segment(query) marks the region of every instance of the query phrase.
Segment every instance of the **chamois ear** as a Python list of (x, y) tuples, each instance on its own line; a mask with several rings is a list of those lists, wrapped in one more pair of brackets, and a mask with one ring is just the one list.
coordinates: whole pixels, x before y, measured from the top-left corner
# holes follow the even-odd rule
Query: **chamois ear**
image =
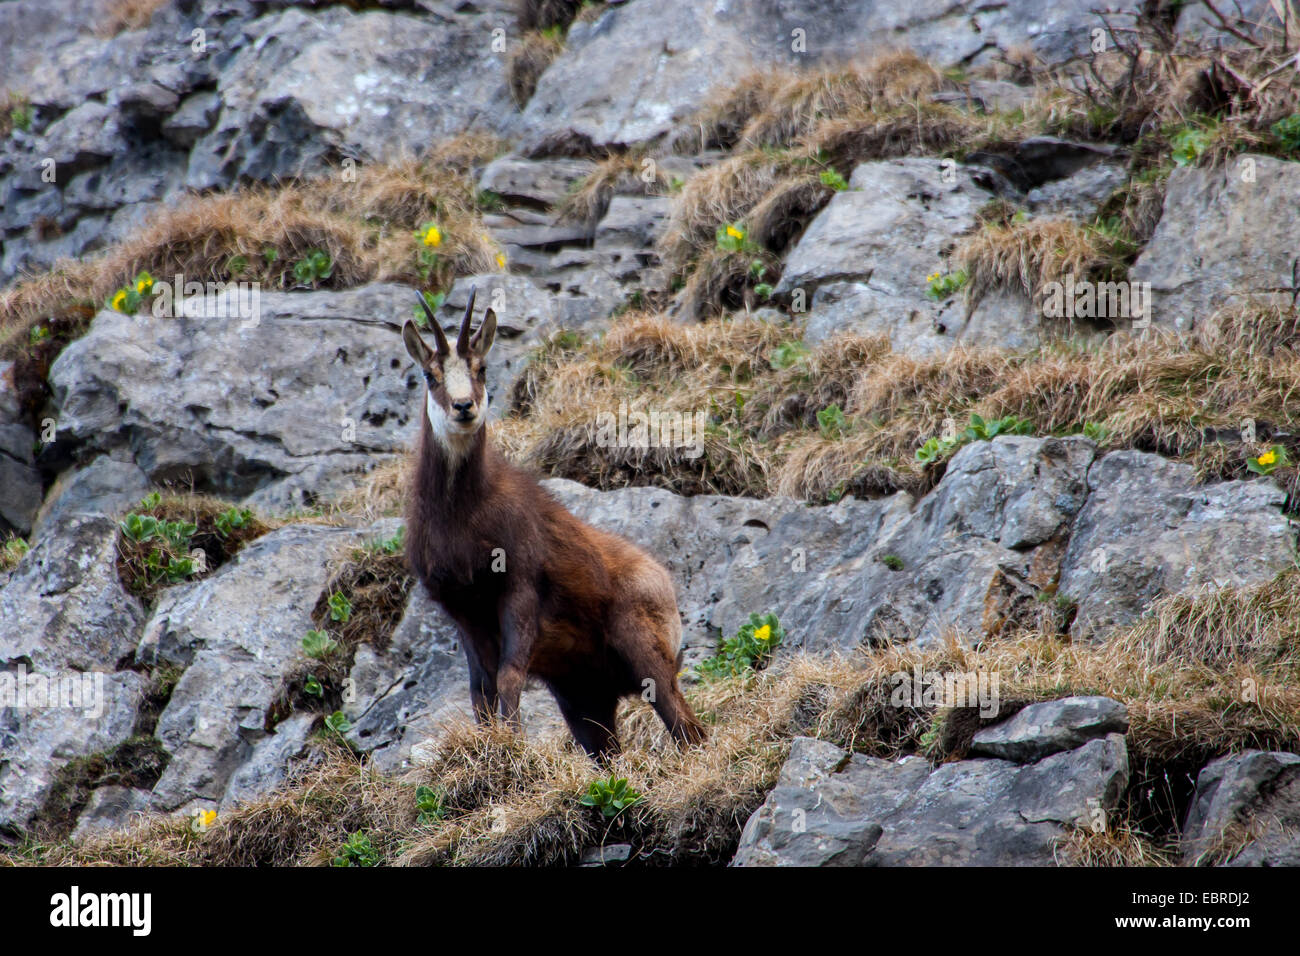
[(490, 307), (486, 312), (481, 326), (470, 341), (470, 347), (481, 359), (486, 357), (493, 345), (497, 326), (497, 319), (494, 311)]
[(423, 368), (429, 366), (434, 354), (423, 340), (413, 322), (409, 320), (404, 323), (402, 333), (403, 341), (410, 356)]

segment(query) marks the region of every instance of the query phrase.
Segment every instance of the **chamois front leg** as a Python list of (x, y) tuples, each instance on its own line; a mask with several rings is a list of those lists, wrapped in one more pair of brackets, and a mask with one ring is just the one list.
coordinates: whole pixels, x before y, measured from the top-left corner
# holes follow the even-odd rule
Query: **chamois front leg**
[(536, 594), (530, 587), (513, 591), (505, 601), (501, 615), (502, 646), (501, 659), (496, 681), (500, 715), (518, 731), (522, 729), (519, 713), (521, 695), (527, 677), (528, 667), (538, 638), (539, 614)]
[(472, 641), (463, 641), (466, 654), (469, 674), (471, 703), (476, 722), (481, 725), (488, 723), (495, 714), (499, 701), (496, 678), (494, 668), (483, 660)]

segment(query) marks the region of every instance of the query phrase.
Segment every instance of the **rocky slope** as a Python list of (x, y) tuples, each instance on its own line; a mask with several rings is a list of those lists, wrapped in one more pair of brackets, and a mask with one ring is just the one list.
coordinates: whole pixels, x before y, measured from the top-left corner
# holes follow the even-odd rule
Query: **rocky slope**
[[(1073, 696), (1005, 674), (1008, 706), (958, 747), (920, 746), (952, 716), (934, 708), (882, 750), (794, 718), (769, 740), (770, 773), (739, 796), (700, 859), (744, 865), (1046, 864), (1104, 858), (1073, 852), (1121, 833), (1158, 843), (1166, 862), (1295, 863), (1300, 852), (1300, 792), (1292, 714), (1296, 639), (1237, 649), (1229, 606), (1284, 588), (1296, 559), (1289, 399), (1295, 304), (1293, 207), (1300, 198), (1300, 161), (1263, 133), (1242, 133), (1225, 160), (1170, 161), (1170, 143), (1124, 134), (1120, 117), (1087, 135), (1039, 116), (1030, 77), (1080, 76), (1100, 26), (1091, 2), (975, 4), (625, 2), (571, 8), (558, 29), (564, 40), (524, 103), (512, 94), (540, 4), (424, 1), (339, 6), (246, 0), (180, 0), (141, 14), (105, 0), (13, 0), (0, 6), (0, 89), (9, 93), (9, 128), (0, 148), (0, 262), (7, 343), (0, 367), (0, 528), (31, 546), (7, 545), (0, 578), (0, 688), (101, 675), (98, 710), (0, 704), (0, 835), (19, 848), (110, 832), (133, 820), (224, 818), (286, 786), (340, 742), (390, 778), (431, 764), (468, 696), (455, 630), (400, 568), (397, 472), (419, 422), (420, 382), (396, 334), (422, 287), (452, 328), (473, 286), (501, 317), (489, 388), (509, 450), (552, 474), (546, 485), (581, 518), (635, 540), (666, 563), (678, 584), (689, 672), (757, 611), (777, 614), (787, 633), (772, 673), (802, 656), (859, 663), (882, 653), (979, 654), (1034, 636), (1071, 654), (1214, 663), (1218, 692), (1263, 675), (1275, 698), (1217, 698), (1231, 732), (1151, 743), (1178, 702), (1079, 672)], [(569, 440), (537, 422), (618, 410), (545, 391), (569, 361), (642, 309), (766, 339), (757, 376), (795, 382), (763, 411), (756, 457), (786, 432), (847, 462), (826, 494), (720, 494), (707, 468), (742, 458), (722, 405), (755, 400), (749, 377), (706, 394), (711, 423), (700, 487), (679, 488), (672, 467), (616, 466), (617, 480), (572, 482), (600, 450), (536, 453)], [(331, 249), (335, 274), (268, 282), (250, 319), (234, 286), (202, 289), (171, 315), (102, 303), (120, 282), (204, 262), (187, 280), (234, 280), (262, 254), (210, 214), (189, 237), (148, 223), (191, 200), (315, 178), (346, 185), (468, 132), (493, 145), (464, 164), (466, 244), (433, 266), (393, 240), (427, 224), (367, 205), (352, 237), (334, 219), (305, 222), (300, 248)], [(890, 141), (836, 167), (795, 160), (795, 134), (753, 151), (705, 106), (756, 69), (795, 77), (906, 46), (934, 65)], [(954, 441), (924, 469), (910, 455), (1003, 383), (986, 379), (950, 407), (925, 392), (995, 354), (1043, 376), (1026, 395), (1110, 414)], [(1149, 314), (1053, 323), (1041, 304), (1052, 251), (1087, 240), (1078, 276), (1150, 283)], [(833, 360), (863, 375), (887, 357), (931, 424), (908, 436), (907, 458), (851, 450), (891, 426), (851, 385), (816, 400)], [(202, 564), (160, 579), (120, 523), (129, 512), (164, 516), (193, 518)], [(656, 341), (602, 378), (656, 400), (704, 369)], [(1206, 10), (1138, 4), (1171, 43), (1223, 45), (1234, 40)], [(1185, 774), (1150, 827), (1137, 795), (1161, 761)], [(866, 110), (872, 135), (899, 118), (858, 89), (808, 111)], [(728, 197), (766, 155), (786, 164), (757, 204)], [(541, 689), (524, 699), (530, 740), (559, 732), (554, 706)], [(1212, 331), (1268, 388), (1221, 360), (1187, 371)], [(445, 186), (411, 181), (401, 188), (435, 211), (451, 245)], [(1222, 338), (1232, 308), (1263, 309), (1275, 325)], [(974, 240), (993, 235), (1009, 250), (992, 280)], [(242, 537), (213, 522), (242, 508), (267, 523)], [(1211, 647), (1170, 647), (1169, 628), (1200, 632), (1208, 614)], [(305, 654), (303, 636), (322, 630), (337, 640), (334, 656)], [(1275, 394), (1279, 404), (1243, 423), (1236, 411)], [(1227, 382), (1222, 408), (1187, 397)], [(1129, 230), (1150, 181), (1149, 229)], [(1148, 402), (1114, 409), (1104, 403), (1127, 388)], [(578, 862), (586, 830), (552, 861)], [(1166, 168), (1152, 180), (1143, 157), (1160, 148)], [(944, 123), (969, 139), (926, 141)], [(705, 243), (683, 257), (692, 227)], [(961, 276), (949, 293), (930, 279)], [(1087, 384), (1068, 379), (1091, 360)]]

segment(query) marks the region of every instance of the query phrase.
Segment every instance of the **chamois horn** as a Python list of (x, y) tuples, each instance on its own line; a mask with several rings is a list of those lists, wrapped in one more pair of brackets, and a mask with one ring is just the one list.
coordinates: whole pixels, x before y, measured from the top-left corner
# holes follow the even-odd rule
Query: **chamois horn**
[(457, 343), (457, 354), (463, 357), (468, 355), (472, 317), (476, 296), (476, 287), (472, 287), (461, 326)]
[(450, 354), (450, 349), (446, 337), (440, 324), (423, 293), (417, 292), (417, 296), (426, 315), (429, 326), (435, 338), (438, 352), (444, 355)]

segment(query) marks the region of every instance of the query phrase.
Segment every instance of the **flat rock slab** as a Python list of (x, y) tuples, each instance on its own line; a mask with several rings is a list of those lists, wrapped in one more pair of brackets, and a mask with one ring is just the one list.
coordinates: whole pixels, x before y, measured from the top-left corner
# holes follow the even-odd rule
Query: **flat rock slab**
[(1170, 174), (1161, 218), (1154, 234), (1132, 267), (1131, 280), (1152, 284), (1152, 325), (1184, 331), (1203, 325), (1218, 308), (1242, 304), (1246, 295), (1272, 295), (1278, 302), (1289, 302), (1297, 235), (1293, 219), (1277, 211), (1300, 207), (1300, 163), (1245, 153), (1219, 168), (1179, 167)]
[(1066, 698), (1028, 705), (1007, 721), (977, 732), (969, 752), (973, 755), (994, 757), (1021, 763), (1034, 762), (1052, 754), (1076, 748), (1093, 739), (1111, 734), (1126, 734), (1129, 726), (1127, 710), (1124, 704), (1106, 697), (1094, 696)]
[(1206, 862), (1214, 856), (1224, 856), (1229, 866), (1300, 866), (1300, 756), (1291, 753), (1250, 750), (1215, 760), (1202, 769), (1197, 778), (1196, 791), (1183, 828), (1182, 854), (1185, 861), (1193, 864)]
[(1295, 533), (1281, 510), (1286, 494), (1268, 479), (1197, 485), (1192, 466), (1169, 461), (1157, 455), (1132, 450), (1109, 453), (1088, 470), (1089, 495), (1074, 525), (1062, 566), (1058, 593), (1079, 602), (1072, 634), (1100, 639), (1110, 628), (1135, 621), (1157, 597), (1204, 587), (1244, 586), (1266, 582), (1295, 562)]
[(928, 762), (913, 756), (896, 762), (849, 753), (829, 743), (803, 737), (796, 738), (774, 790), (746, 824), (732, 866), (823, 866), (1052, 865), (1072, 828), (1083, 827), (1117, 806), (1128, 783), (1128, 759), (1123, 737), (1112, 735), (1028, 765), (985, 759), (951, 762), (932, 770)]

